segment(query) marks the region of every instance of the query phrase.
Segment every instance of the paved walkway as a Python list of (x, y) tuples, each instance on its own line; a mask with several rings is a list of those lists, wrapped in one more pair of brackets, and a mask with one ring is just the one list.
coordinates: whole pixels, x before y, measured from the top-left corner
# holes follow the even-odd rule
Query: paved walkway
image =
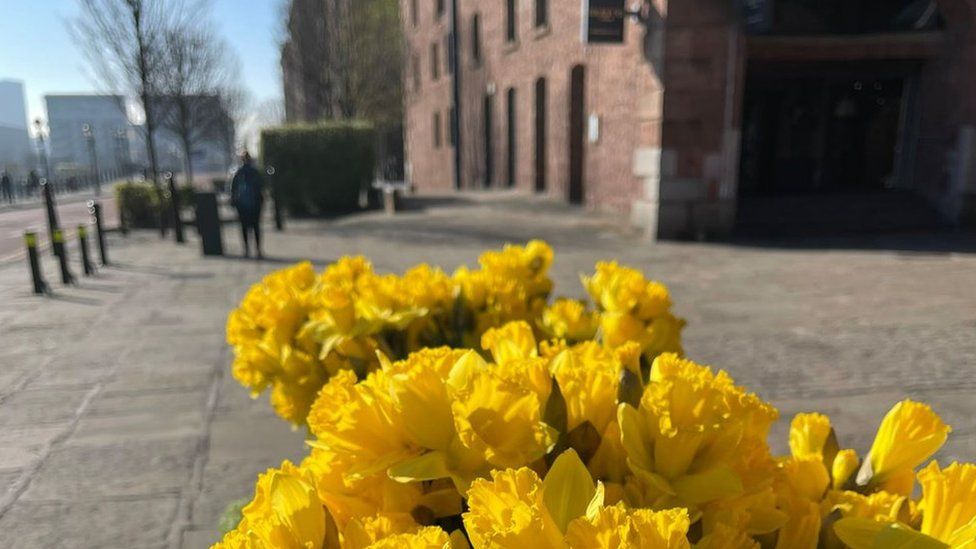
[[(373, 213), (329, 222), (291, 222), (286, 233), (268, 235), (271, 260), (261, 263), (234, 258), (201, 259), (195, 246), (178, 247), (146, 231), (109, 241), (115, 266), (88, 280), (43, 299), (30, 296), (25, 264), (0, 264), (0, 548), (62, 547), (205, 548), (217, 537), (216, 521), (226, 503), (249, 495), (256, 473), (304, 453), (303, 437), (272, 416), (266, 400), (254, 401), (228, 376), (229, 353), (223, 341), (224, 316), (262, 273), (306, 257), (322, 265), (346, 253), (368, 254), (380, 270), (399, 270), (423, 260), (449, 267), (473, 262), (481, 249), (536, 237), (546, 238), (555, 246), (557, 290), (566, 295), (580, 295), (578, 273), (590, 270), (595, 259), (619, 258), (670, 284), (679, 312), (690, 320), (685, 339), (690, 357), (721, 366), (779, 406), (785, 416), (814, 408), (833, 415), (843, 444), (865, 449), (884, 410), (908, 394), (931, 402), (956, 428), (941, 457), (976, 460), (976, 402), (976, 255), (950, 251), (976, 249), (976, 239), (962, 236), (927, 236), (829, 242), (846, 249), (821, 249), (825, 242), (790, 242), (789, 246), (676, 243), (650, 245), (606, 219), (536, 199), (514, 200), (505, 195), (469, 195), (422, 201), (423, 207), (392, 218)], [(224, 232), (231, 253), (239, 249), (236, 232)], [(776, 432), (778, 449), (785, 448), (785, 421)], [(49, 281), (55, 281), (53, 260), (44, 256)]]

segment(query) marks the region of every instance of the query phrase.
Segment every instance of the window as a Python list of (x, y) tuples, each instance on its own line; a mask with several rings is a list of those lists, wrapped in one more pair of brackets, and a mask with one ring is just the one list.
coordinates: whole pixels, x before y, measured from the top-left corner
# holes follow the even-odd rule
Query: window
[(449, 145), (452, 147), (456, 146), (456, 136), (455, 131), (456, 127), (456, 112), (454, 107), (450, 107), (449, 114), (447, 121), (448, 125), (447, 133), (449, 141)]
[(515, 187), (517, 176), (517, 111), (516, 92), (515, 88), (508, 88), (507, 93), (507, 180), (508, 187)]
[(506, 38), (508, 42), (515, 42), (517, 37), (516, 10), (516, 0), (506, 0)]
[(415, 54), (412, 59), (413, 81), (415, 91), (419, 91), (421, 87), (421, 63), (419, 57)]
[(473, 14), (471, 25), (471, 38), (472, 42), (471, 46), (472, 50), (472, 59), (476, 64), (480, 64), (481, 60), (481, 27), (480, 14)]
[(435, 14), (436, 18), (440, 18), (444, 14), (445, 10), (445, 0), (436, 0), (436, 10)]
[(431, 46), (431, 76), (433, 80), (438, 80), (440, 76), (440, 65), (439, 44), (435, 42)]
[(545, 77), (541, 77), (536, 81), (535, 90), (535, 185), (535, 191), (540, 192), (545, 192), (547, 185), (547, 103), (547, 83)]
[(455, 58), (452, 38), (450, 32), (445, 38), (445, 45), (444, 49), (447, 56), (445, 65), (447, 74), (454, 74), (454, 62)]
[(433, 114), (433, 144), (435, 149), (440, 149), (442, 142), (442, 137), (441, 116), (439, 112)]
[(538, 27), (543, 27), (549, 25), (549, 4), (548, 0), (536, 0), (535, 13), (535, 25)]
[(410, 0), (410, 5), (411, 21), (413, 26), (418, 26), (419, 22), (419, 11), (418, 0)]

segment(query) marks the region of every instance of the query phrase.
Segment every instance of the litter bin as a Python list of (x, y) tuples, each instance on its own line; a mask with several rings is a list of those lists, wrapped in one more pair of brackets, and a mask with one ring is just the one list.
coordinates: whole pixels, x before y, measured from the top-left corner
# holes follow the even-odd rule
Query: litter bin
[(201, 240), (203, 256), (223, 256), (222, 232), (217, 195), (212, 192), (197, 192), (196, 196), (196, 225)]

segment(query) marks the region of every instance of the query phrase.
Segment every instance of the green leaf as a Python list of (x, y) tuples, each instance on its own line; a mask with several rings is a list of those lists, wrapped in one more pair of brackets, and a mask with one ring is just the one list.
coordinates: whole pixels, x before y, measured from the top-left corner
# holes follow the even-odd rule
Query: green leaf
[(565, 533), (569, 522), (578, 517), (585, 515), (587, 509), (596, 492), (596, 487), (586, 467), (574, 450), (568, 450), (557, 458), (550, 469), (543, 482), (543, 496), (544, 502), (552, 518), (561, 531)]
[(628, 404), (634, 407), (638, 407), (644, 390), (643, 384), (639, 376), (627, 368), (622, 368), (620, 376), (620, 381), (617, 396), (617, 403)]
[(567, 434), (567, 438), (568, 446), (577, 452), (580, 458), (584, 463), (588, 463), (596, 453), (602, 441), (602, 437), (596, 429), (588, 420), (579, 425)]
[(388, 476), (395, 481), (405, 483), (419, 481), (431, 481), (449, 477), (450, 473), (446, 464), (446, 453), (438, 451), (434, 451), (396, 464), (388, 469)]
[(551, 392), (546, 404), (543, 416), (543, 421), (560, 433), (564, 433), (567, 431), (568, 417), (566, 402), (557, 381), (553, 379)]

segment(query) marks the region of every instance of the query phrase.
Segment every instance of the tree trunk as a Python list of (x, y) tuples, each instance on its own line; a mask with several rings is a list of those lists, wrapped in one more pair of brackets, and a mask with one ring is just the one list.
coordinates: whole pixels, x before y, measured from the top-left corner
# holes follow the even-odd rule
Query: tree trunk
[(188, 138), (185, 135), (182, 140), (184, 159), (186, 174), (185, 180), (186, 184), (193, 185), (194, 181), (192, 158), (192, 144)]
[(155, 128), (155, 120), (153, 114), (152, 98), (150, 96), (148, 66), (145, 38), (143, 34), (141, 8), (136, 4), (132, 10), (135, 29), (135, 34), (138, 44), (141, 97), (145, 117), (147, 149), (151, 178), (158, 190), (159, 185), (158, 176), (158, 171), (154, 132)]

